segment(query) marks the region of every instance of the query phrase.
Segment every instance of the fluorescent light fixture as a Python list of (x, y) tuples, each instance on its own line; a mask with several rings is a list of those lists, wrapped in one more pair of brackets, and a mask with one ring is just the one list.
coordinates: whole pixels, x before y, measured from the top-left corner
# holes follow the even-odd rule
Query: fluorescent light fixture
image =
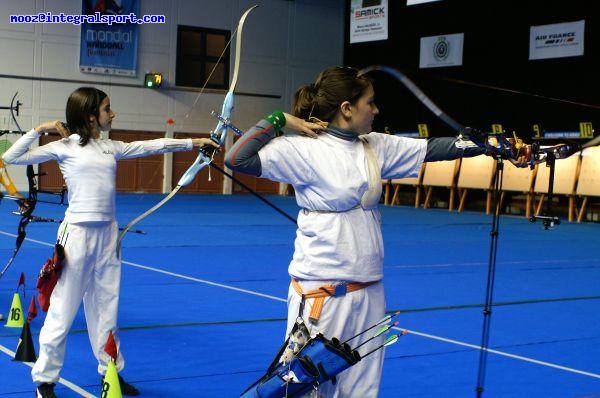
[(440, 1), (438, 0), (407, 0), (407, 6), (415, 5), (423, 3), (433, 2), (436, 1)]

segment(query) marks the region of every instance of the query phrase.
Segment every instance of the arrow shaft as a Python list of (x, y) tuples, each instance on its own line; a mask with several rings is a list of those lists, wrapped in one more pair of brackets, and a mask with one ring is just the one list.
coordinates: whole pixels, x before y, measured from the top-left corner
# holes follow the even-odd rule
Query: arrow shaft
[(351, 341), (361, 335), (367, 332), (384, 323), (386, 323), (394, 317), (398, 315), (401, 311), (397, 311), (393, 314), (391, 314), (387, 315), (375, 324), (360, 332), (348, 339), (341, 344), (345, 344)]

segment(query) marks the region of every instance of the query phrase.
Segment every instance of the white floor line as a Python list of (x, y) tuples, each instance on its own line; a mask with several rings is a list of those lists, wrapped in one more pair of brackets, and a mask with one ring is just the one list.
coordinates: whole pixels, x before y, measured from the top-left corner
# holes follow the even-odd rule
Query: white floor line
[[(487, 347), (486, 351), (494, 354), (520, 360), (545, 366), (562, 370), (595, 378), (600, 379), (600, 374), (597, 374), (563, 366), (526, 357), (508, 353), (488, 348)], [(407, 330), (409, 334), (412, 334), (448, 343), (471, 348), (478, 350), (482, 350), (482, 346), (475, 345), (441, 337), (420, 332), (396, 327), (392, 328), (400, 331)]]
[[(568, 259), (561, 259), (557, 260), (547, 259), (542, 260), (500, 261), (497, 263), (504, 265), (520, 265), (535, 264), (540, 265), (563, 264), (571, 264), (575, 261), (583, 263), (590, 263), (597, 264), (600, 260), (600, 258), (590, 258), (586, 259), (580, 259), (576, 260)], [(487, 266), (489, 262), (471, 262), (469, 263), (463, 262), (459, 264), (455, 263), (422, 264), (389, 265), (385, 267), (391, 269), (394, 268), (400, 269), (407, 268), (438, 268), (462, 266)], [(54, 244), (29, 238), (24, 239), (47, 247), (54, 247)], [(16, 234), (0, 231), (0, 234), (17, 238)], [(133, 265), (137, 265), (133, 263), (127, 263)], [(122, 262), (127, 264), (126, 260)]]
[[(26, 241), (28, 241), (40, 244), (41, 245), (52, 247), (54, 247), (54, 244), (52, 244), (42, 241), (37, 240), (30, 238), (25, 238)], [(16, 234), (10, 233), (4, 231), (0, 231), (0, 234), (16, 238), (17, 236)]]
[(183, 279), (197, 282), (226, 289), (232, 290), (248, 294), (282, 302), (287, 302), (287, 300), (274, 296), (232, 286), (201, 279), (188, 276), (163, 270), (158, 268), (147, 266), (141, 264), (125, 261), (121, 261), (125, 264), (130, 265), (135, 267), (152, 271), (159, 273), (176, 277)]
[[(578, 260), (568, 259), (553, 260), (549, 259), (539, 260), (507, 261), (498, 261), (498, 264), (507, 265), (550, 265), (554, 264), (558, 265), (563, 264), (572, 264), (573, 262), (598, 264), (600, 258), (589, 258), (587, 259), (576, 259)], [(387, 269), (396, 268), (394, 269), (417, 268), (417, 269), (424, 268), (437, 268), (463, 266), (488, 266), (488, 262), (481, 261), (479, 262), (469, 262), (471, 263), (461, 262), (460, 264), (454, 263), (423, 264), (414, 264), (394, 265), (386, 266)]]
[[(125, 264), (139, 268), (200, 283), (223, 288), (265, 298), (282, 302), (287, 302), (287, 300), (282, 298), (232, 286), (192, 277), (167, 271), (157, 268), (126, 261), (121, 261)], [(579, 370), (547, 362), (541, 361), (488, 348), (487, 351), (494, 354), (528, 362), (569, 372), (600, 379), (600, 374), (593, 373)], [(472, 348), (478, 350), (483, 350), (481, 346), (450, 339), (412, 330), (409, 330), (409, 333), (423, 337), (456, 345)], [(26, 240), (43, 245), (52, 247), (55, 245), (45, 242), (26, 238)], [(16, 237), (16, 235), (0, 231), (0, 234)], [(404, 330), (399, 328), (393, 328), (399, 330)]]
[[(80, 387), (73, 383), (61, 377), (58, 382), (68, 388), (84, 397), (89, 398), (93, 398), (96, 396), (89, 393)], [(1, 351), (12, 358), (14, 358), (15, 352), (9, 349), (2, 345), (0, 345), (0, 351)], [(32, 368), (34, 364), (31, 362), (21, 362), (24, 364)]]

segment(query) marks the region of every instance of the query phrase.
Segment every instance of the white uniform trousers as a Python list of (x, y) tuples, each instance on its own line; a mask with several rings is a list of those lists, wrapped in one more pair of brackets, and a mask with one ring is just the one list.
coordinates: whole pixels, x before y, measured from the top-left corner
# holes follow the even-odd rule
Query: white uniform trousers
[[(313, 299), (306, 300), (302, 317), (312, 336), (319, 332), (329, 339), (336, 337), (344, 341), (379, 322), (385, 315), (385, 299), (383, 283), (379, 282), (360, 290), (348, 293), (344, 297), (327, 297), (317, 324), (312, 324), (308, 319), (312, 307)], [(339, 374), (335, 386), (330, 382), (324, 383), (318, 387), (318, 396), (329, 398), (348, 398), (353, 397), (374, 398), (378, 396), (384, 356), (384, 350), (380, 349)], [(288, 316), (286, 337), (288, 335), (298, 316), (301, 301), (301, 297), (290, 284), (288, 295)], [(336, 283), (333, 281), (300, 281), (302, 288), (304, 292), (316, 289), (321, 285)], [(384, 336), (379, 336), (363, 346), (358, 350), (360, 354), (365, 354), (383, 343)], [(350, 341), (350, 346), (355, 347), (371, 337), (376, 329), (372, 330)]]
[[(32, 378), (35, 383), (57, 383), (63, 365), (68, 334), (83, 298), (88, 333), (94, 355), (98, 361), (98, 371), (101, 375), (105, 374), (109, 356), (104, 350), (110, 330), (112, 331), (118, 349), (119, 343), (117, 324), (121, 271), (121, 264), (116, 255), (116, 244), (118, 233), (117, 223), (113, 221), (74, 224), (63, 222), (59, 229), (59, 242), (65, 242), (65, 266), (50, 299), (50, 306), (39, 336), (40, 346), (39, 356), (32, 369)], [(117, 370), (124, 368), (124, 359), (118, 350)]]

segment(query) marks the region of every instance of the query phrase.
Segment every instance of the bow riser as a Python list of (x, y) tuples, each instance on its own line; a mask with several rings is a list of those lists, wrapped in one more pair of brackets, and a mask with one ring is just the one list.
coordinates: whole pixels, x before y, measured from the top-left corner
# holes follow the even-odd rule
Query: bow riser
[(198, 156), (195, 160), (193, 164), (189, 167), (180, 179), (176, 186), (184, 187), (188, 185), (192, 182), (199, 171), (206, 166), (212, 162), (212, 156), (208, 156), (201, 151)]
[[(177, 185), (182, 187), (190, 184), (194, 179), (198, 172), (211, 163), (217, 150), (218, 149), (211, 146), (207, 146), (201, 148), (197, 157), (194, 162), (186, 171), (177, 183)], [(233, 110), (234, 104), (234, 96), (232, 91), (229, 91), (226, 96), (223, 103), (220, 117), (217, 124), (210, 136), (211, 140), (218, 144), (222, 148), (227, 135), (228, 127), (224, 122), (228, 121)]]
[[(234, 95), (233, 91), (229, 91), (226, 96), (223, 103), (221, 112), (220, 117), (227, 122), (228, 122), (231, 117), (234, 107)], [(226, 137), (227, 131), (227, 127), (223, 121), (220, 118), (216, 127), (213, 131), (210, 138), (221, 146), (224, 144)]]

